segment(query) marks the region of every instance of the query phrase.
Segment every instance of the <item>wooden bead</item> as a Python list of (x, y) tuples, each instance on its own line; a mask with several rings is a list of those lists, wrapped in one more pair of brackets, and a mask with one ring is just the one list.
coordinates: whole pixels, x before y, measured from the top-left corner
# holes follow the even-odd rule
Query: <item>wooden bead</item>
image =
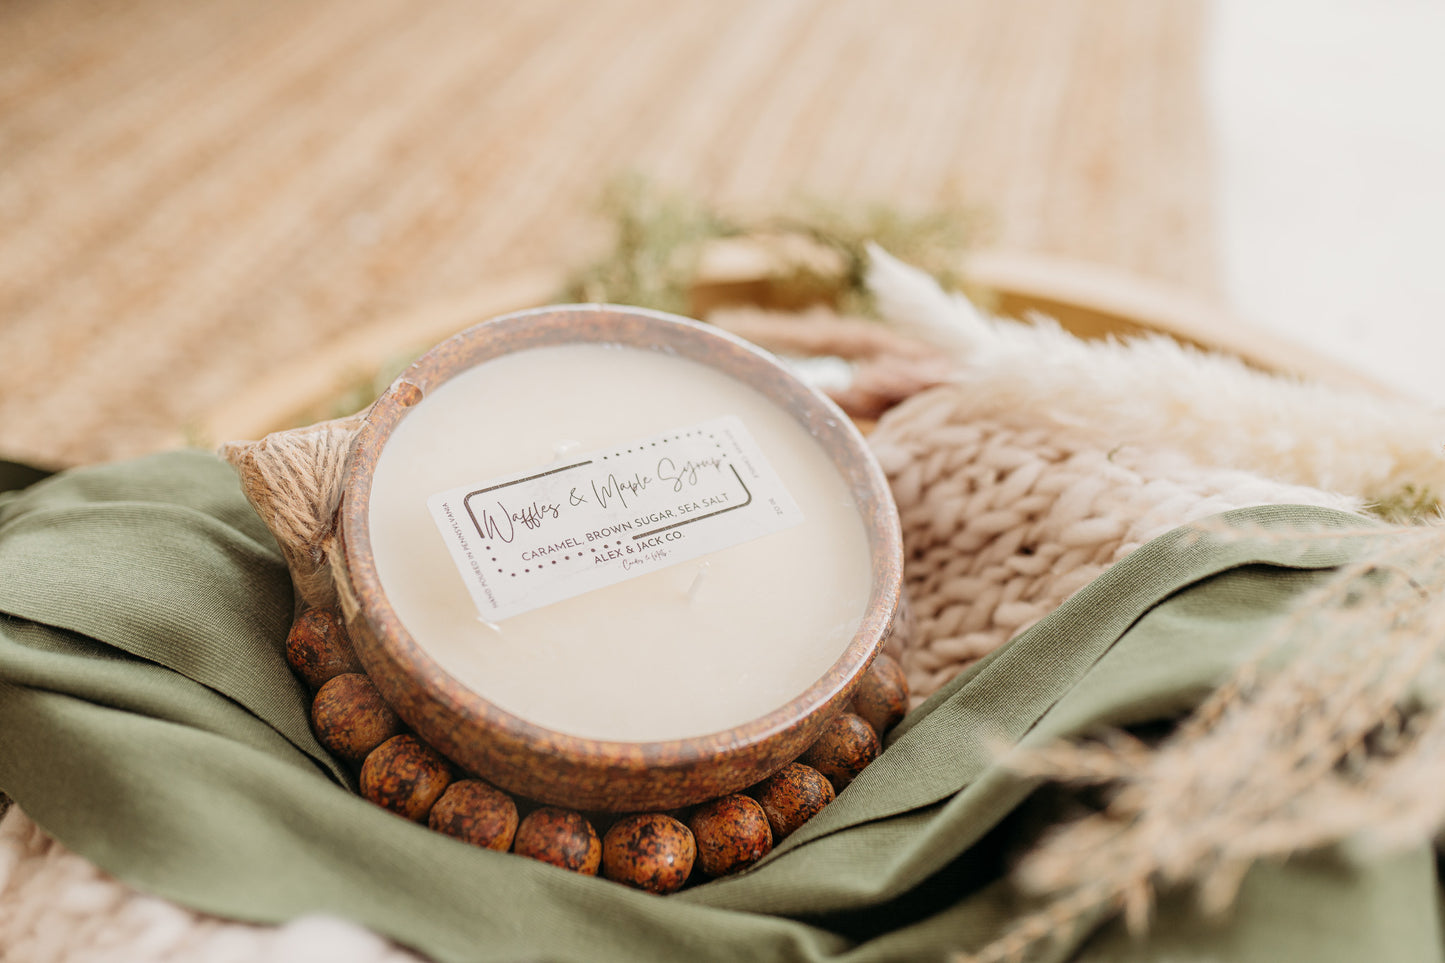
[(606, 878), (653, 893), (666, 894), (680, 889), (691, 874), (696, 854), (695, 840), (688, 827), (673, 817), (660, 813), (646, 813), (626, 816), (614, 823), (603, 839), (602, 872)]
[(767, 817), (775, 845), (811, 818), (835, 798), (835, 791), (828, 779), (815, 769), (805, 764), (792, 763), (751, 789), (750, 793), (757, 801)]
[(862, 717), (852, 713), (841, 713), (829, 723), (817, 741), (798, 760), (816, 769), (829, 779), (835, 791), (840, 792), (870, 763), (876, 758), (881, 750), (880, 742), (872, 727)]
[(518, 812), (515, 802), (507, 794), (480, 780), (468, 779), (452, 783), (431, 808), (428, 822), (429, 828), (477, 846), (503, 852), (511, 848), (518, 825)]
[(601, 841), (592, 826), (580, 813), (555, 807), (543, 807), (534, 811), (521, 821), (516, 833), (513, 848), (514, 853), (593, 877), (598, 873), (602, 856)]
[(353, 762), (362, 760), (374, 749), (400, 732), (402, 723), (367, 676), (359, 673), (346, 673), (334, 677), (321, 687), (313, 702), (311, 715), (314, 732), (325, 747), (338, 756)]
[(363, 797), (409, 820), (418, 821), (423, 819), (451, 781), (450, 766), (441, 755), (413, 735), (397, 735), (381, 744), (367, 756), (361, 768), (360, 784)]
[(287, 639), (286, 652), (287, 663), (314, 689), (318, 689), (331, 679), (343, 673), (358, 673), (363, 671), (340, 617), (334, 610), (311, 608), (303, 612), (294, 622)]
[(886, 654), (880, 653), (864, 675), (855, 694), (853, 711), (866, 720), (880, 738), (886, 735), (908, 712), (909, 689), (905, 674), (898, 662)]
[(771, 851), (774, 841), (767, 816), (757, 801), (745, 795), (733, 794), (714, 800), (699, 807), (693, 814), (688, 824), (693, 834), (697, 851), (697, 864), (703, 873), (713, 877), (726, 876), (751, 866)]

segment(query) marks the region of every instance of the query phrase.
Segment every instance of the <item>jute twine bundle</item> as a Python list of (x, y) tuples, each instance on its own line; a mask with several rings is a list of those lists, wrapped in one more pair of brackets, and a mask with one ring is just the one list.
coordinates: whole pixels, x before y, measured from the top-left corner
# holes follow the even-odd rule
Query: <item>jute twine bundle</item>
[(343, 492), (348, 457), (352, 441), (364, 419), (365, 412), (353, 416), (288, 431), (277, 432), (255, 442), (231, 442), (222, 446), (219, 453), (236, 468), (245, 495), (274, 535), (288, 564), (298, 599), (307, 607), (332, 607), (337, 601), (335, 554), (337, 513)]

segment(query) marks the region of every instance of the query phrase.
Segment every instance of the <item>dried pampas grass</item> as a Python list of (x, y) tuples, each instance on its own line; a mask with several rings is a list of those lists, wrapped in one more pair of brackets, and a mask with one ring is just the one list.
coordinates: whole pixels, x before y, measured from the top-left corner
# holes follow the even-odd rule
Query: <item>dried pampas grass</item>
[[(1157, 894), (1181, 887), (1193, 888), (1207, 914), (1225, 911), (1253, 864), (1341, 844), (1364, 858), (1430, 842), (1445, 825), (1445, 716), (1439, 695), (1445, 682), (1445, 527), (1423, 526), (1308, 535), (1317, 540), (1364, 539), (1367, 550), (1302, 599), (1245, 664), (1161, 744), (1149, 747), (1123, 733), (1004, 756), (1005, 765), (1052, 782), (1106, 787), (1109, 803), (1101, 811), (1054, 829), (1021, 858), (1013, 877), (1022, 890), (1045, 897), (1045, 908), (1016, 922), (1004, 936), (967, 959), (983, 963), (1022, 959), (1054, 937), (1105, 912), (1121, 912), (1133, 933), (1146, 931)], [(1277, 538), (1261, 531), (1235, 532), (1205, 525), (1201, 537)]]
[[(1043, 907), (969, 959), (993, 962), (1031, 957), (1053, 937), (1116, 912), (1137, 932), (1146, 929), (1159, 892), (1191, 887), (1209, 913), (1227, 908), (1249, 868), (1258, 862), (1341, 844), (1365, 853), (1430, 843), (1445, 826), (1445, 706), (1445, 524), (1427, 524), (1279, 536), (1263, 530), (1235, 531), (1216, 521), (1198, 523), (1198, 538), (1356, 540), (1358, 557), (1304, 597), (1231, 677), (1163, 741), (1151, 746), (1122, 733), (1003, 756), (1005, 765), (1055, 783), (1104, 787), (1108, 805), (1045, 835), (1019, 862), (1013, 878), (1023, 891), (1043, 897)], [(880, 309), (897, 330), (939, 346), (954, 361), (953, 389), (972, 398), (971, 412), (1000, 424), (1057, 425), (1108, 450), (1176, 451), (1197, 466), (1247, 470), (1265, 478), (1344, 494), (1366, 505), (1408, 498), (1428, 516), (1439, 511), (1431, 492), (1445, 492), (1445, 415), (1405, 401), (1280, 379), (1163, 340), (1083, 343), (1047, 322), (1025, 325), (989, 319), (921, 273), (875, 249), (870, 277)]]
[(898, 331), (941, 347), (957, 363), (953, 379), (987, 401), (981, 411), (1006, 423), (1037, 425), (1040, 418), (1094, 435), (1107, 451), (1123, 446), (1179, 451), (1200, 465), (1244, 469), (1275, 480), (1353, 495), (1368, 505), (1398, 502), (1405, 493), (1445, 493), (1445, 412), (1415, 402), (1283, 378), (1250, 369), (1234, 358), (1193, 350), (1161, 336), (1124, 341), (1082, 341), (1042, 317), (1029, 324), (985, 317), (960, 295), (947, 293), (928, 275), (873, 246), (868, 279), (881, 314)]

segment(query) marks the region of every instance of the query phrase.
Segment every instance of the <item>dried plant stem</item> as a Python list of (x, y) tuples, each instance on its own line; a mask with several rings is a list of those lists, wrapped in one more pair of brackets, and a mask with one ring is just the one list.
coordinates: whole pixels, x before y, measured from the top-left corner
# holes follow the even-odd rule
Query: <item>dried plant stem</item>
[(1008, 763), (1028, 773), (1060, 781), (1111, 786), (1113, 799), (1103, 811), (1057, 829), (1023, 859), (1014, 877), (1023, 889), (1045, 896), (1048, 903), (970, 960), (1010, 960), (1059, 931), (1061, 915), (1076, 924), (1092, 911), (1121, 912), (1132, 932), (1144, 931), (1159, 891), (1193, 885), (1206, 912), (1217, 912), (1231, 903), (1248, 869), (1257, 862), (1347, 841), (1374, 847), (1396, 847), (1429, 841), (1445, 822), (1445, 801), (1438, 789), (1445, 766), (1445, 712), (1432, 694), (1445, 670), (1445, 526), (1314, 534), (1317, 539), (1369, 539), (1358, 559), (1300, 598), (1249, 659), (1169, 738), (1152, 751), (1127, 738), (1057, 745), (1016, 755)]

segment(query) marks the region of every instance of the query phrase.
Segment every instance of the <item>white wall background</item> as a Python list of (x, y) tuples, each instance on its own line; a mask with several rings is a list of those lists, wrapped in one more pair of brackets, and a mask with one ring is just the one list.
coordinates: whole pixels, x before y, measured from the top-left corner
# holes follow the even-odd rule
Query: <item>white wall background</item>
[(1433, 402), (1445, 403), (1445, 0), (1216, 0), (1206, 87), (1219, 145), (1219, 227), (1226, 292), (1240, 316), (1293, 336)]

